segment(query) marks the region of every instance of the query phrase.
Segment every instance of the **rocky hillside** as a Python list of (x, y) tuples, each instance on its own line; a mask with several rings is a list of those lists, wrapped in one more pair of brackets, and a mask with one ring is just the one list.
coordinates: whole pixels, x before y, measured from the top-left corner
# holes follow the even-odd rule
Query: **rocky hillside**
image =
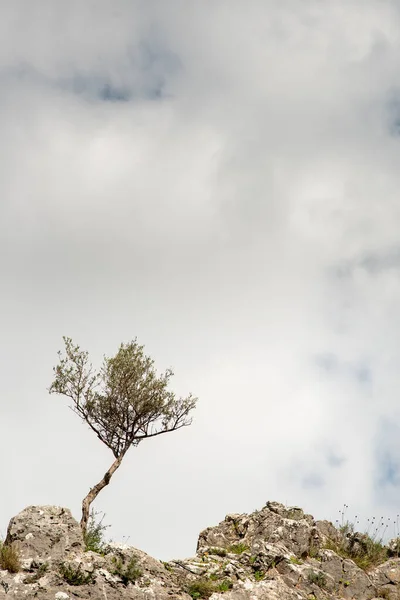
[(328, 521), (316, 521), (297, 507), (287, 508), (275, 502), (268, 502), (264, 508), (251, 514), (231, 514), (217, 526), (208, 528), (199, 535), (196, 557), (163, 563), (135, 548), (110, 544), (104, 547), (101, 553), (85, 550), (80, 528), (68, 509), (49, 506), (29, 507), (11, 520), (5, 541), (0, 550), (0, 597), (45, 600), (91, 599), (96, 600), (186, 600), (208, 598), (215, 600), (333, 600), (341, 598), (364, 600), (376, 598), (400, 600), (400, 564), (398, 539), (384, 547), (366, 535), (353, 532), (349, 527), (338, 530)]

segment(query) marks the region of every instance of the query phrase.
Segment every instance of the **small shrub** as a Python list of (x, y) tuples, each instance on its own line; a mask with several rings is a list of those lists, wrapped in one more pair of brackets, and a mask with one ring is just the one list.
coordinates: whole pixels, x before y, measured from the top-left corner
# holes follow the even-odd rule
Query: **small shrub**
[(18, 547), (13, 543), (9, 545), (6, 545), (2, 542), (0, 542), (0, 567), (5, 570), (9, 571), (11, 573), (16, 573), (20, 571), (21, 567), (20, 557), (20, 553)]
[(309, 549), (308, 554), (310, 558), (318, 558), (319, 552), (319, 548), (315, 546), (311, 545)]
[(229, 580), (226, 579), (220, 583), (218, 587), (218, 591), (223, 592), (229, 591), (233, 586), (233, 582)]
[(24, 579), (24, 583), (30, 584), (35, 583), (44, 576), (47, 571), (49, 566), (48, 563), (43, 563), (37, 568), (36, 572), (31, 575), (29, 575)]
[(138, 566), (138, 562), (137, 557), (133, 556), (126, 565), (123, 560), (119, 558), (113, 557), (114, 568), (112, 574), (116, 575), (120, 577), (124, 585), (128, 585), (128, 583), (133, 583), (142, 576), (143, 572)]
[(217, 589), (216, 585), (210, 581), (205, 579), (199, 579), (193, 582), (188, 585), (187, 590), (188, 594), (195, 600), (200, 599), (206, 599), (210, 597)]
[[(343, 508), (340, 512), (342, 521), (336, 520), (336, 526), (338, 530), (342, 535), (342, 540), (338, 542), (329, 541), (325, 547), (334, 551), (341, 556), (352, 560), (361, 568), (366, 571), (384, 562), (390, 557), (391, 551), (383, 545), (383, 540), (388, 530), (390, 519), (385, 520), (382, 516), (380, 519), (373, 518), (366, 520), (368, 524), (363, 534), (356, 532), (356, 528), (360, 522), (358, 516), (355, 516), (353, 523), (344, 517), (349, 506), (344, 503)], [(395, 546), (394, 554), (397, 548)]]
[(167, 562), (165, 561), (161, 561), (163, 565), (167, 570), (171, 572), (173, 571), (173, 567)]
[(104, 537), (104, 531), (111, 526), (107, 525), (103, 525), (104, 513), (100, 520), (97, 520), (97, 518), (100, 513), (96, 512), (92, 509), (89, 519), (86, 531), (84, 535), (85, 551), (91, 551), (95, 552), (99, 554), (104, 554), (104, 548), (106, 543)]
[(308, 574), (308, 582), (316, 585), (321, 588), (324, 588), (326, 585), (326, 577), (324, 573), (320, 572), (315, 572), (313, 571)]
[(249, 546), (242, 543), (236, 543), (238, 544), (234, 544), (228, 547), (228, 552), (235, 554), (241, 554), (247, 551), (249, 551)]
[(210, 548), (210, 554), (215, 555), (222, 557), (224, 557), (227, 555), (227, 551), (225, 548), (213, 547), (214, 548)]
[(347, 538), (338, 544), (332, 541), (327, 541), (324, 548), (332, 550), (337, 554), (343, 558), (351, 559), (357, 566), (365, 571), (382, 563), (388, 559), (388, 551), (380, 541), (376, 541), (371, 538), (367, 534), (363, 534), (361, 544), (357, 546), (352, 544), (352, 538)]
[(60, 573), (63, 578), (69, 585), (73, 586), (77, 586), (86, 585), (92, 583), (94, 574), (91, 572), (84, 572), (81, 567), (81, 565), (74, 566), (68, 563), (62, 563), (59, 568)]

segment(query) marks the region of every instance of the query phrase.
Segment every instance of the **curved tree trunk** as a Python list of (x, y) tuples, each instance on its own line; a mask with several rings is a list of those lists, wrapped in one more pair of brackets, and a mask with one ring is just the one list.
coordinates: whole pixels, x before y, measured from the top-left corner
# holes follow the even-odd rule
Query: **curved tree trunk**
[(92, 487), (87, 495), (82, 502), (82, 517), (80, 523), (83, 535), (85, 535), (87, 528), (90, 512), (90, 506), (95, 499), (103, 488), (109, 484), (111, 478), (114, 473), (119, 467), (126, 452), (125, 451), (114, 461), (110, 467), (106, 472), (103, 477), (96, 485)]

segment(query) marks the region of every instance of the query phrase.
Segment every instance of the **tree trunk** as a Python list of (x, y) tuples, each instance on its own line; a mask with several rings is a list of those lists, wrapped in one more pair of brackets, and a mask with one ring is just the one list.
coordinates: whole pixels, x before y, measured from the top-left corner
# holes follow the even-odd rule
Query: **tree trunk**
[(126, 449), (112, 464), (106, 472), (100, 482), (91, 488), (89, 492), (82, 502), (82, 517), (80, 523), (83, 535), (85, 535), (87, 528), (90, 512), (90, 507), (92, 503), (98, 495), (103, 488), (109, 484), (111, 478), (114, 473), (119, 467), (126, 452)]

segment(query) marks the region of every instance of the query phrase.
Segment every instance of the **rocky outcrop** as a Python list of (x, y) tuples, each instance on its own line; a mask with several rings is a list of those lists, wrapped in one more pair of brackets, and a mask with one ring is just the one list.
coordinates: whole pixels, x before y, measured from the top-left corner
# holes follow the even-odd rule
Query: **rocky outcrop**
[(19, 548), (22, 558), (35, 561), (63, 559), (73, 552), (82, 552), (84, 546), (81, 531), (68, 509), (51, 506), (30, 506), (11, 519), (7, 531), (6, 546), (18, 541)]
[(132, 547), (108, 544), (101, 553), (85, 552), (80, 528), (67, 509), (55, 507), (29, 507), (11, 520), (4, 548), (18, 549), (21, 559), (20, 572), (13, 573), (3, 567), (0, 573), (0, 596), (44, 600), (71, 600), (75, 598), (98, 600), (186, 600), (202, 598), (217, 600), (335, 600), (341, 598), (356, 600), (370, 600), (378, 598), (400, 600), (400, 564), (398, 540), (383, 549), (364, 534), (338, 530), (328, 521), (317, 521), (297, 507), (288, 508), (276, 502), (268, 502), (264, 508), (251, 514), (230, 514), (217, 526), (208, 528), (199, 535), (196, 557), (163, 563)]

